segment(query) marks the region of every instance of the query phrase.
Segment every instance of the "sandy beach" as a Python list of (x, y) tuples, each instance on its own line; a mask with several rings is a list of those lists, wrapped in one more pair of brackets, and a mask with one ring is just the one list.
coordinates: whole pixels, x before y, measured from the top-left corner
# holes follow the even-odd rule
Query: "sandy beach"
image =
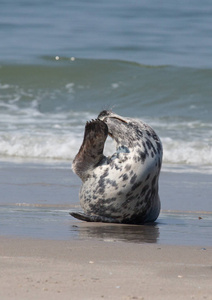
[[(1, 187), (0, 212), (0, 299), (6, 300), (45, 299), (127, 299), (168, 299), (212, 299), (212, 265), (211, 222), (212, 216), (210, 208), (211, 180), (211, 175), (190, 173), (174, 173), (162, 172), (160, 184), (163, 211), (154, 225), (133, 226), (113, 224), (87, 223), (75, 220), (68, 214), (71, 209), (79, 210), (78, 193), (80, 186), (80, 182), (70, 169), (69, 164), (44, 164), (2, 163), (0, 170)], [(202, 202), (198, 200), (201, 194)]]
[(5, 300), (10, 299), (22, 300), (27, 299), (164, 299), (212, 299), (212, 247), (207, 248), (182, 246), (171, 246), (151, 244), (116, 243), (95, 241), (50, 241), (25, 239), (0, 238), (0, 298)]

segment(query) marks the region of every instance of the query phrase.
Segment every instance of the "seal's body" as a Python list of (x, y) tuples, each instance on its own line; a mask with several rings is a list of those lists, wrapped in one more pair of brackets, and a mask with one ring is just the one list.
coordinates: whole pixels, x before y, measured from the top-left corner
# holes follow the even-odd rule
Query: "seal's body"
[[(97, 119), (86, 124), (83, 143), (73, 162), (72, 170), (82, 179), (83, 183), (80, 192), (80, 203), (85, 213), (69, 213), (80, 220), (99, 222), (124, 223), (141, 224), (147, 222), (152, 222), (156, 220), (160, 211), (160, 201), (158, 193), (158, 182), (162, 159), (162, 145), (159, 138), (151, 127), (137, 119), (125, 118), (108, 111), (104, 111), (99, 114)], [(104, 144), (108, 134), (114, 139), (117, 145), (115, 153), (110, 157), (105, 157), (103, 154)]]

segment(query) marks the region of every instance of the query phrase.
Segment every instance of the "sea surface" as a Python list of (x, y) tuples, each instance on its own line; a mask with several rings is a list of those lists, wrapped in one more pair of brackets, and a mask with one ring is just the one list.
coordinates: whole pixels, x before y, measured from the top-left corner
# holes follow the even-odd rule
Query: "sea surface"
[[(96, 118), (102, 109), (111, 109), (118, 114), (141, 119), (153, 127), (162, 140), (164, 151), (162, 172), (206, 175), (211, 177), (212, 173), (212, 16), (212, 4), (210, 0), (157, 1), (117, 0), (110, 1), (54, 0), (1, 0), (0, 5), (0, 154), (1, 168), (5, 168), (5, 162), (26, 164), (38, 161), (44, 165), (53, 164), (70, 165), (81, 144), (86, 121)], [(112, 154), (115, 148), (113, 142), (108, 138), (105, 150), (106, 155)], [(6, 198), (1, 192), (0, 203), (6, 205)], [(212, 211), (209, 207), (212, 195), (208, 194), (207, 211)], [(17, 199), (14, 203), (26, 203), (25, 199)]]

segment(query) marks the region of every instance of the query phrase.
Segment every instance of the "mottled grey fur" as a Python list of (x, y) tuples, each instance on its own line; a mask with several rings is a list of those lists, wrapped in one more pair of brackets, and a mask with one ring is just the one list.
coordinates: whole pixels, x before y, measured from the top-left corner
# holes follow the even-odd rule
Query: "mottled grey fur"
[[(81, 147), (73, 162), (73, 170), (81, 179), (83, 183), (80, 192), (80, 203), (85, 213), (69, 213), (80, 220), (99, 222), (142, 224), (146, 222), (152, 222), (156, 220), (160, 211), (160, 201), (158, 193), (158, 182), (162, 159), (162, 145), (159, 138), (151, 127), (139, 120), (119, 116), (110, 111), (102, 111), (99, 115), (97, 119), (87, 123), (85, 127), (84, 139)], [(108, 157), (103, 155), (104, 144), (109, 134), (116, 142), (116, 151), (112, 156)]]

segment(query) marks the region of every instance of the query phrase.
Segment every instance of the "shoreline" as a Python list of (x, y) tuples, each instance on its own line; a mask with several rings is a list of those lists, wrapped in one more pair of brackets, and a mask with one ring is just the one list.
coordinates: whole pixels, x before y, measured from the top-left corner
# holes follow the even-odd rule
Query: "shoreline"
[(40, 209), (34, 213), (33, 209), (26, 208), (15, 211), (14, 208), (10, 213), (5, 215), (5, 211), (0, 211), (0, 223), (1, 225), (0, 236), (7, 238), (39, 239), (49, 241), (80, 241), (109, 242), (120, 242), (138, 244), (148, 244), (176, 246), (212, 247), (212, 233), (211, 229), (212, 213), (203, 214), (191, 213), (180, 213), (170, 212), (163, 214), (162, 212), (157, 222), (141, 225), (119, 224), (101, 223), (83, 222), (75, 219), (69, 215), (69, 211), (57, 210), (46, 210), (46, 208)]
[(212, 289), (211, 285), (212, 271), (212, 213), (210, 209), (211, 181), (211, 175), (199, 174), (189, 174), (162, 172), (160, 180), (160, 194), (162, 202), (162, 211), (157, 221), (152, 225), (128, 225), (97, 223), (87, 223), (76, 220), (69, 215), (69, 209), (79, 210), (78, 194), (81, 182), (65, 164), (19, 164), (0, 164), (0, 179), (1, 189), (0, 212), (0, 299), (9, 300), (13, 299), (20, 300), (36, 299), (87, 300), (111, 299), (131, 300), (135, 299), (144, 300), (158, 300), (211, 299)]
[(33, 163), (0, 163), (0, 182), (1, 188), (0, 211), (0, 235), (4, 236), (32, 238), (51, 240), (73, 240), (84, 240), (97, 239), (95, 240), (111, 239), (115, 241), (120, 241), (140, 243), (150, 243), (175, 245), (199, 245), (203, 247), (212, 246), (212, 223), (211, 198), (212, 190), (211, 181), (212, 175), (204, 174), (180, 173), (162, 172), (160, 178), (160, 195), (162, 206), (161, 214), (155, 223), (152, 225), (133, 226), (91, 223), (84, 223), (75, 219), (69, 215), (70, 210), (78, 211), (80, 208), (78, 195), (81, 183), (79, 179), (71, 170), (69, 163), (53, 163), (49, 164)]
[(123, 299), (127, 300), (134, 299), (170, 299), (211, 299), (212, 288), (211, 284), (212, 270), (212, 247), (203, 248), (192, 246), (175, 246), (151, 244), (140, 244), (117, 242), (107, 242), (91, 240), (83, 241), (50, 241), (31, 239), (0, 237), (0, 262), (1, 266), (0, 273), (0, 298), (5, 300), (10, 299), (22, 300), (27, 299), (84, 299)]

